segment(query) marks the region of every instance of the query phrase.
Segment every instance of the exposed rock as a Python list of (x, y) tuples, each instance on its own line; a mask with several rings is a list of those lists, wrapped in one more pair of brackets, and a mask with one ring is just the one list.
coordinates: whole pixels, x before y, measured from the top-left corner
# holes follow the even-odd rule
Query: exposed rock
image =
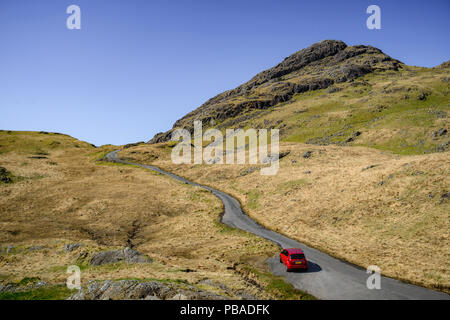
[(331, 87), (327, 89), (326, 92), (327, 93), (333, 93), (341, 91), (342, 89), (338, 87)]
[(311, 157), (312, 153), (312, 151), (307, 151), (301, 156), (306, 159), (307, 159)]
[(446, 200), (450, 198), (450, 192), (444, 192), (441, 196), (440, 204), (441, 203), (442, 203)]
[(344, 143), (348, 143), (354, 141), (356, 137), (360, 136), (361, 134), (361, 132), (359, 131), (357, 131), (353, 133), (353, 135), (345, 140), (344, 139)]
[(370, 165), (362, 169), (362, 171), (365, 171), (373, 168), (379, 166), (377, 165)]
[(243, 291), (239, 293), (238, 296), (244, 300), (257, 300), (257, 298), (253, 295), (245, 291)]
[(224, 161), (223, 158), (219, 157), (213, 157), (209, 159), (205, 162), (208, 164), (213, 164), (220, 163)]
[(189, 300), (188, 297), (183, 294), (179, 293), (173, 296), (174, 297), (167, 299), (170, 300)]
[(448, 150), (450, 146), (450, 141), (448, 141), (446, 142), (441, 144), (437, 147), (436, 148), (436, 152), (444, 152)]
[(262, 159), (261, 162), (261, 163), (265, 164), (275, 162), (275, 161), (283, 158), (290, 154), (290, 151), (285, 151), (287, 152), (283, 152), (279, 153), (278, 157), (275, 155), (268, 156)]
[(37, 288), (46, 286), (49, 284), (45, 281), (40, 281), (36, 283), (35, 286)]
[(446, 135), (448, 131), (447, 130), (446, 128), (443, 128), (439, 129), (440, 130), (434, 132), (433, 135), (434, 137), (438, 137)]
[(419, 95), (418, 93), (417, 99), (422, 101), (427, 99), (427, 96), (430, 94), (427, 92), (421, 91), (420, 93), (419, 91)]
[(450, 60), (448, 61), (447, 61), (435, 67), (436, 68), (450, 68)]
[(64, 251), (70, 252), (84, 245), (82, 243), (78, 243), (72, 244), (68, 243), (70, 244), (65, 244), (64, 249)]
[(161, 299), (168, 300), (201, 300), (224, 299), (224, 297), (207, 291), (201, 290), (195, 287), (187, 285), (184, 286), (170, 283), (164, 283), (155, 281), (147, 282), (140, 282), (136, 280), (124, 280), (114, 281), (108, 280), (103, 282), (91, 281), (83, 288), (67, 299), (70, 300), (139, 300), (157, 300)]
[(152, 259), (128, 247), (124, 248), (126, 249), (111, 250), (98, 252), (93, 255), (90, 260), (89, 265), (101, 265), (109, 263), (116, 263), (122, 261), (129, 263), (151, 263)]
[(16, 292), (19, 287), (19, 285), (14, 283), (8, 283), (4, 285), (0, 285), (0, 292)]
[[(18, 292), (22, 292), (31, 290), (44, 287), (48, 285), (49, 284), (45, 281), (39, 280), (39, 278), (25, 278), (20, 282), (22, 283), (12, 283), (14, 282), (7, 283), (3, 285), (0, 285), (0, 292), (11, 292), (9, 293)], [(25, 282), (22, 281), (25, 280), (29, 280)]]
[(240, 172), (240, 176), (244, 176), (250, 174), (254, 172), (259, 168), (255, 167), (251, 167), (249, 168), (244, 170)]
[[(275, 66), (256, 75), (247, 82), (234, 89), (222, 93), (214, 97), (195, 110), (175, 122), (172, 129), (166, 132), (157, 134), (148, 143), (156, 143), (169, 141), (174, 128), (183, 128), (193, 133), (193, 121), (200, 120), (206, 128), (212, 123), (221, 123), (218, 128), (225, 128), (237, 125), (238, 127), (253, 114), (291, 100), (295, 94), (313, 90), (326, 89), (337, 83), (353, 80), (364, 75), (375, 71), (392, 70), (397, 71), (401, 66), (401, 62), (391, 58), (378, 49), (370, 46), (356, 46), (348, 47), (343, 41), (324, 40), (291, 55)], [(333, 87), (327, 93), (335, 92), (340, 89)], [(263, 92), (257, 89), (265, 87)]]
[(12, 176), (11, 172), (7, 170), (3, 167), (0, 167), (0, 182), (5, 183), (12, 183)]
[(28, 251), (39, 251), (44, 249), (46, 247), (40, 246), (32, 246), (28, 248)]

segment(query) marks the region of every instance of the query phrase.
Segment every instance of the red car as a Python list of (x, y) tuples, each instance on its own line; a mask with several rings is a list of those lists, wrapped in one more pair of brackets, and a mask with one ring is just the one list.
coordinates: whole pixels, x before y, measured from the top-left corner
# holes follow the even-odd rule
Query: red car
[(284, 249), (280, 254), (280, 262), (286, 265), (286, 271), (288, 272), (294, 269), (301, 269), (306, 271), (308, 268), (308, 264), (303, 251), (301, 249), (297, 248), (291, 248), (287, 249)]

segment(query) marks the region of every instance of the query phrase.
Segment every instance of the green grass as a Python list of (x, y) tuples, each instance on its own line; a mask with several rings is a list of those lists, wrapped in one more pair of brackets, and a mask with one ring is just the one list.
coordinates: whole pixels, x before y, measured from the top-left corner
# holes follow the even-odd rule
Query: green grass
[(137, 165), (121, 163), (117, 162), (102, 161), (98, 161), (97, 164), (100, 165), (105, 166), (120, 167), (124, 167), (137, 168), (150, 170)]
[(255, 209), (259, 207), (259, 203), (258, 202), (260, 195), (259, 191), (257, 190), (252, 190), (247, 193), (247, 207), (251, 209)]
[(285, 281), (283, 277), (276, 276), (268, 272), (260, 271), (252, 267), (246, 266), (244, 268), (258, 277), (259, 279), (267, 284), (265, 288), (267, 292), (268, 292), (278, 299), (285, 300), (315, 300), (316, 298), (309, 294), (297, 289), (291, 284)]
[(26, 277), (22, 279), (17, 283), (20, 285), (26, 285), (35, 283), (41, 280), (40, 279), (39, 277)]
[(52, 151), (67, 148), (73, 148), (75, 144), (82, 148), (95, 148), (86, 142), (80, 141), (67, 135), (55, 133), (50, 133), (26, 131), (8, 131), (0, 130), (0, 154), (3, 154), (13, 152), (20, 154), (41, 155), (49, 155)]
[(298, 188), (307, 184), (308, 183), (306, 179), (298, 179), (294, 180), (291, 180), (283, 183), (277, 186), (276, 192), (286, 192), (294, 189), (298, 189)]
[[(349, 145), (367, 146), (404, 155), (420, 154), (436, 152), (436, 148), (445, 141), (446, 137), (434, 139), (432, 133), (439, 128), (446, 126), (449, 110), (448, 85), (436, 77), (430, 77), (423, 81), (419, 80), (404, 81), (412, 70), (407, 70), (399, 72), (381, 73), (370, 74), (352, 83), (347, 83), (339, 85), (344, 90), (327, 95), (323, 90), (296, 95), (290, 104), (279, 110), (274, 109), (271, 117), (281, 119), (288, 127), (286, 134), (282, 137), (285, 142), (324, 142), (334, 144), (341, 144), (356, 131), (362, 132), (362, 136), (357, 138)], [(368, 132), (383, 132), (382, 138), (364, 138)], [(437, 71), (426, 69), (415, 72), (421, 75), (434, 75)], [(422, 92), (430, 93), (422, 101), (418, 98)], [(386, 80), (386, 85), (382, 88), (373, 86)], [(302, 106), (306, 111), (299, 113), (294, 113)]]
[(54, 286), (44, 287), (26, 291), (10, 292), (0, 292), (0, 300), (62, 300), (67, 298), (76, 292), (76, 290), (72, 290), (68, 289), (65, 285), (56, 285)]

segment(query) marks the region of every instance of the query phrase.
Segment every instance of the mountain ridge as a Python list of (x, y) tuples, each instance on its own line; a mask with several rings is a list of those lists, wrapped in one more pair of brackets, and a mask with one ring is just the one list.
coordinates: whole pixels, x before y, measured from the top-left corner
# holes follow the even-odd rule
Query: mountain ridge
[(248, 81), (235, 88), (219, 94), (209, 100), (177, 121), (169, 131), (157, 133), (148, 143), (155, 143), (164, 142), (170, 140), (171, 134), (175, 128), (182, 128), (193, 132), (193, 121), (198, 120), (202, 121), (204, 126), (211, 127), (220, 122), (219, 128), (225, 128), (224, 124), (228, 119), (246, 114), (255, 110), (263, 110), (292, 99), (295, 94), (327, 88), (335, 84), (350, 81), (372, 72), (390, 70), (397, 71), (402, 68), (403, 63), (383, 53), (380, 49), (370, 46), (359, 45), (349, 46), (342, 41), (336, 40), (323, 40), (294, 53), (275, 66), (257, 74)]

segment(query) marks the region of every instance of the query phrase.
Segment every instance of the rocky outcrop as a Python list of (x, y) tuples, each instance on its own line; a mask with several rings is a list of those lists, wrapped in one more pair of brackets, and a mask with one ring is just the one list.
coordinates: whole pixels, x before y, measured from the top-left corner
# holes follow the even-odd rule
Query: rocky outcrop
[(96, 266), (111, 263), (115, 263), (119, 262), (124, 261), (128, 263), (151, 263), (152, 259), (128, 247), (124, 248), (126, 249), (111, 250), (98, 252), (93, 254), (89, 262), (90, 265)]
[(8, 292), (9, 293), (24, 292), (44, 287), (45, 287), (49, 284), (45, 281), (43, 281), (38, 278), (25, 278), (20, 282), (22, 283), (12, 283), (12, 282), (4, 284), (5, 285), (0, 285), (0, 293)]
[(209, 100), (201, 106), (175, 122), (173, 128), (166, 132), (156, 134), (148, 143), (156, 143), (169, 141), (174, 128), (183, 128), (193, 133), (193, 121), (198, 120), (202, 121), (205, 128), (215, 123), (220, 123), (220, 128), (225, 128), (232, 125), (239, 126), (239, 122), (245, 121), (246, 115), (251, 114), (257, 110), (264, 110), (279, 104), (290, 101), (294, 95), (303, 92), (328, 88), (337, 83), (353, 80), (364, 75), (375, 71), (390, 70), (398, 70), (402, 66), (401, 62), (391, 58), (378, 49), (370, 46), (347, 46), (343, 41), (325, 40), (297, 52), (286, 58), (279, 64), (258, 74), (249, 81), (234, 89), (222, 93)]
[(188, 285), (179, 285), (171, 283), (164, 283), (155, 281), (147, 282), (140, 282), (136, 280), (126, 280), (114, 281), (108, 280), (103, 282), (95, 281), (90, 281), (87, 286), (81, 289), (75, 294), (68, 298), (68, 300), (223, 300), (225, 297)]
[(65, 244), (64, 249), (64, 251), (71, 252), (76, 249), (83, 246), (83, 244), (81, 243), (77, 243), (73, 244), (67, 243), (69, 244)]
[(5, 169), (4, 167), (0, 167), (0, 183), (13, 183), (12, 176), (11, 172)]

